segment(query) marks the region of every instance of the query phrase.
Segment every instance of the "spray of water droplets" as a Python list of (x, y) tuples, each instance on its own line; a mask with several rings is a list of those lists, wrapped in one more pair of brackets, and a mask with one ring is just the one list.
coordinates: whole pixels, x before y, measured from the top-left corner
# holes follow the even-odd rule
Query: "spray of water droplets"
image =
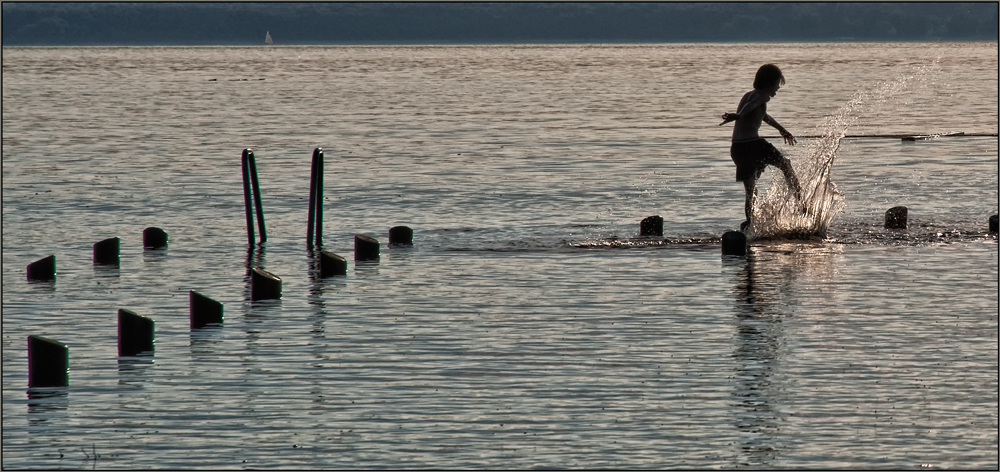
[(745, 229), (750, 239), (798, 239), (823, 238), (833, 220), (846, 206), (845, 198), (831, 179), (831, 170), (842, 140), (861, 115), (875, 112), (908, 90), (914, 80), (923, 80), (936, 62), (928, 66), (923, 66), (892, 81), (882, 82), (863, 88), (818, 128), (819, 139), (804, 146), (801, 151), (792, 156), (793, 165), (801, 186), (802, 200), (801, 205), (789, 188), (780, 172), (773, 173), (771, 184), (767, 193), (756, 198), (752, 213), (752, 224)]

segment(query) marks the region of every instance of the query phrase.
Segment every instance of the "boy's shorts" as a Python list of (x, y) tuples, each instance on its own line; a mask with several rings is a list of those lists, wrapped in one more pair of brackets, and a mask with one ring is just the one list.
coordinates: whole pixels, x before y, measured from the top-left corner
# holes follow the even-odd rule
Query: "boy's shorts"
[(762, 138), (750, 141), (732, 143), (730, 152), (732, 159), (737, 166), (736, 181), (744, 181), (749, 179), (758, 180), (767, 165), (779, 166), (785, 158), (774, 146)]

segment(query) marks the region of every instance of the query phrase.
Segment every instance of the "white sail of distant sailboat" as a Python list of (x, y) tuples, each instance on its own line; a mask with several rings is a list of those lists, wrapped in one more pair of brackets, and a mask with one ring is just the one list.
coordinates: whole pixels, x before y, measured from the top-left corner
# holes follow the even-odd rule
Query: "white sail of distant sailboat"
[(265, 43), (272, 46), (273, 42), (272, 38), (269, 33), (269, 31), (266, 32)]

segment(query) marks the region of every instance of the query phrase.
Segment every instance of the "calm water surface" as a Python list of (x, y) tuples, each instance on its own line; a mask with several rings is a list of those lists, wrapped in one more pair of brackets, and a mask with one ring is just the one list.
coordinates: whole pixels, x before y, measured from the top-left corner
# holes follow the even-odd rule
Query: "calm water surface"
[[(998, 208), (997, 43), (148, 48), (3, 48), (3, 468), (697, 468), (996, 468), (998, 464), (998, 251), (985, 225)], [(721, 257), (717, 238), (743, 221), (743, 192), (728, 154), (730, 127), (716, 125), (750, 87), (757, 66), (777, 62), (788, 80), (767, 110), (801, 141), (795, 148), (771, 139), (797, 166), (807, 161), (833, 116), (850, 117), (831, 175), (846, 203), (823, 240), (755, 242), (746, 258)], [(324, 248), (349, 258), (348, 276), (317, 279), (305, 240), (310, 155), (315, 146), (325, 148)], [(70, 351), (70, 387), (49, 398), (28, 400), (26, 337), (37, 333), (66, 343)], [(246, 146), (255, 149), (269, 241), (248, 252), (239, 159)], [(156, 319), (156, 353), (152, 358), (117, 358), (117, 309), (122, 307)], [(224, 325), (190, 331), (187, 291), (196, 290), (225, 304)], [(264, 267), (284, 279), (281, 301), (248, 302), (247, 263)], [(123, 241), (119, 269), (92, 265), (92, 243), (115, 235)], [(383, 243), (379, 262), (350, 261), (354, 234), (369, 234)], [(57, 257), (57, 281), (27, 283), (25, 265), (52, 253)], [(896, 204), (909, 207), (910, 229), (883, 230), (883, 212)], [(142, 250), (140, 234), (153, 225), (171, 235), (167, 250)], [(637, 239), (639, 219), (663, 215), (665, 238)], [(387, 247), (388, 227), (412, 226), (414, 247)], [(968, 134), (905, 143), (886, 134)], [(775, 173), (769, 170), (760, 183), (765, 193)]]

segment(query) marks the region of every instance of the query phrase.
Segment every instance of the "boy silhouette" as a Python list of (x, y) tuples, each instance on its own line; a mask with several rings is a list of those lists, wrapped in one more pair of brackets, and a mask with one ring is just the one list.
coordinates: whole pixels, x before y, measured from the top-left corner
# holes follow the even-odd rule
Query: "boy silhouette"
[(737, 167), (736, 180), (744, 183), (746, 195), (745, 204), (746, 221), (741, 224), (741, 232), (750, 224), (753, 201), (756, 195), (756, 182), (768, 164), (781, 169), (788, 184), (801, 204), (801, 191), (799, 183), (790, 163), (774, 146), (759, 136), (758, 132), (762, 122), (766, 123), (777, 129), (787, 144), (794, 145), (796, 141), (794, 137), (776, 121), (766, 113), (766, 104), (776, 93), (785, 80), (779, 68), (773, 64), (765, 64), (758, 69), (753, 84), (754, 89), (744, 95), (739, 103), (736, 113), (725, 113), (721, 116), (724, 120), (719, 126), (735, 120), (730, 155)]

